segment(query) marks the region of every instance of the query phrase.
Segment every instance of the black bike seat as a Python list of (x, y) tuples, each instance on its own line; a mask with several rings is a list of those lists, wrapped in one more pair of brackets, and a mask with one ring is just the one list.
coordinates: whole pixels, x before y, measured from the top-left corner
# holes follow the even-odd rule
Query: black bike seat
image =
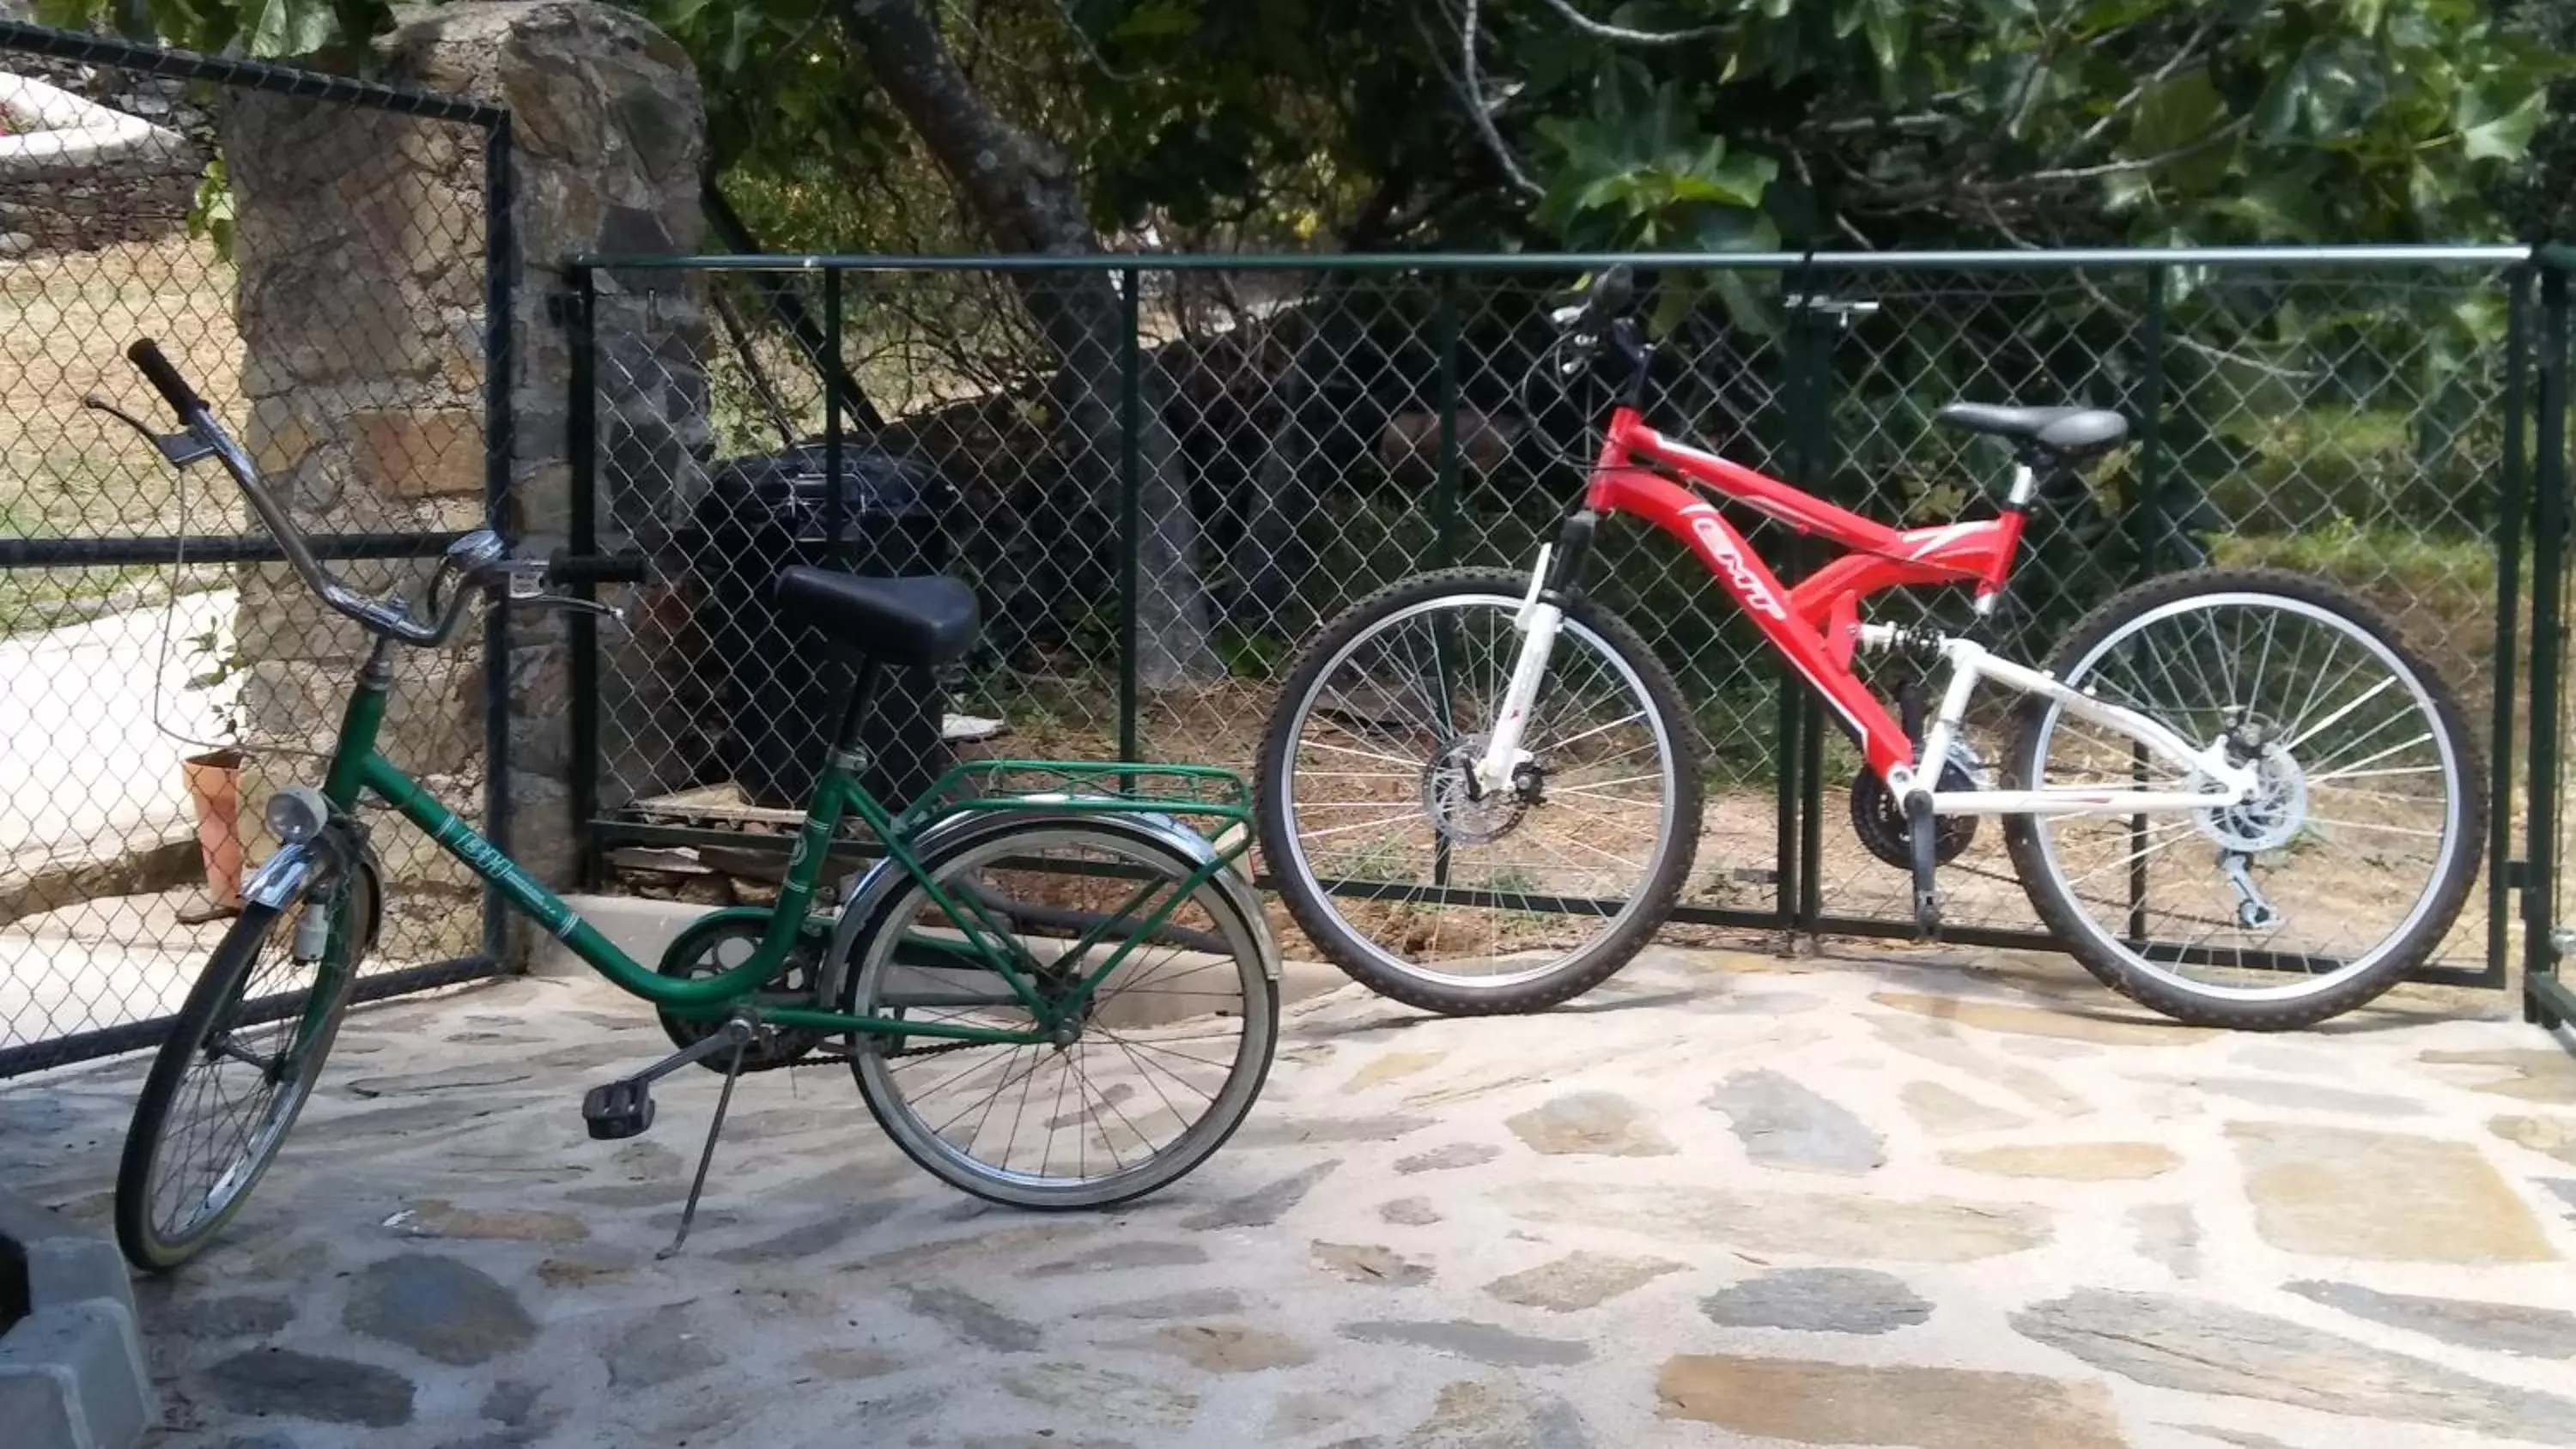
[(1936, 413), (1937, 422), (1965, 431), (2020, 440), (2059, 454), (2076, 455), (2100, 451), (2118, 444), (2129, 432), (2126, 418), (2113, 411), (2072, 407), (2013, 407), (1955, 402)]
[(978, 605), (969, 586), (948, 576), (864, 577), (801, 565), (784, 569), (777, 577), (774, 597), (786, 622), (806, 625), (875, 659), (903, 667), (930, 667), (958, 659), (972, 647), (978, 630)]

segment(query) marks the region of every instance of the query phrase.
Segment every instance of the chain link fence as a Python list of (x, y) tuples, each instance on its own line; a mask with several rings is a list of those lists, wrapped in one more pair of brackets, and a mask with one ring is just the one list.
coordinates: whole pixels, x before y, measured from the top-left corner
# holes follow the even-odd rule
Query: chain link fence
[[(509, 269), (486, 264), (485, 205), (507, 186), (504, 112), (284, 67), (220, 60), (0, 22), (0, 300), (12, 345), (0, 357), (0, 922), (0, 1076), (153, 1044), (238, 909), (241, 877), (269, 851), (258, 809), (277, 785), (318, 780), (364, 640), (304, 589), (219, 468), (172, 469), (146, 440), (82, 403), (93, 392), (163, 429), (168, 414), (122, 356), (135, 338), (154, 338), (234, 430), (335, 569), (368, 592), (416, 586), (450, 539), (487, 518), (487, 380)], [(387, 920), (358, 990), (377, 995), (492, 970), (481, 885), (388, 812), (370, 812), (390, 885)], [(483, 799), (492, 731), (480, 651), (402, 654), (385, 749), (460, 805)]]
[[(764, 616), (758, 586), (779, 563), (832, 561), (867, 572), (953, 571), (976, 584), (988, 622), (979, 653), (945, 678), (916, 680), (879, 743), (879, 786), (899, 795), (956, 752), (1253, 764), (1285, 668), (1322, 622), (1378, 587), (1430, 567), (1527, 567), (1576, 498), (1607, 399), (1552, 372), (1550, 315), (1587, 271), (1581, 258), (1247, 260), (607, 259), (579, 269), (594, 367), (586, 388), (597, 508), (575, 553), (645, 559), (634, 634), (577, 645), (581, 808), (595, 824), (593, 873), (616, 887), (714, 901), (761, 899), (801, 800), (766, 759), (818, 759), (835, 677), (822, 642)], [(2003, 493), (2012, 463), (2003, 445), (1934, 426), (1934, 411), (1958, 400), (2118, 408), (2133, 420), (2132, 443), (2083, 479), (2056, 479), (2033, 517), (1995, 643), (2041, 664), (2081, 615), (2133, 580), (2207, 561), (2274, 565), (2334, 579), (2366, 597), (2461, 690), (2497, 780), (2488, 911), (2467, 913), (2431, 975), (2496, 984), (2511, 927), (2499, 862), (2525, 819), (2510, 751), (2528, 710), (2519, 527), (2528, 455), (2520, 408), (2533, 305), (2522, 252), (2490, 249), (1741, 258), (1710, 265), (1643, 258), (1659, 347), (1647, 414), (1660, 429), (1890, 522), (1941, 523)], [(1699, 729), (1709, 805), (1676, 937), (1717, 928), (1902, 935), (1912, 929), (1907, 875), (1862, 848), (1848, 798), (1860, 762), (1688, 554), (1625, 522), (1607, 529), (1589, 578), (1676, 672)], [(2045, 944), (1990, 821), (1943, 878), (1946, 930), (1966, 942)], [(621, 415), (670, 404), (678, 378), (703, 379), (700, 447), (629, 447)], [(1751, 540), (1792, 582), (1818, 558), (1784, 528), (1756, 521)], [(1877, 618), (1964, 607), (1965, 597), (1881, 595)], [(1977, 721), (1988, 765), (2008, 738), (2000, 712)]]

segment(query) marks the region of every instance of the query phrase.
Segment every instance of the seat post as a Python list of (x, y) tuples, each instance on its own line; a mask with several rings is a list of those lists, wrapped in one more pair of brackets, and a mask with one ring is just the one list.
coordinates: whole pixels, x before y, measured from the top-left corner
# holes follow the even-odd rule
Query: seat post
[(864, 653), (859, 660), (857, 678), (834, 738), (835, 747), (845, 751), (857, 750), (879, 681), (881, 666), (874, 655)]

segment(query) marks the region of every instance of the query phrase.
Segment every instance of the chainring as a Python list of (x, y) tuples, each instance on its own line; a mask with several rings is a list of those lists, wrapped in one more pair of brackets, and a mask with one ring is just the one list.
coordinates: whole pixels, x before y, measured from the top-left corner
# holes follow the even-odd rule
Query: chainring
[[(1900, 870), (1912, 870), (1910, 825), (1880, 775), (1863, 765), (1850, 788), (1850, 814), (1856, 834), (1867, 851), (1877, 859)], [(1981, 817), (1970, 815), (1941, 815), (1934, 818), (1934, 855), (1936, 863), (1947, 864), (1965, 852), (1976, 836)], [(1954, 746), (1951, 756), (1944, 764), (1938, 787), (1941, 791), (1972, 790), (1978, 787), (1970, 768), (1974, 757), (1964, 754), (1964, 746)]]
[[(657, 975), (698, 980), (719, 974), (726, 968), (723, 949), (738, 942), (754, 950), (768, 928), (766, 915), (724, 915), (692, 927), (675, 940), (657, 967)], [(762, 996), (793, 997), (798, 1005), (812, 1005), (823, 954), (829, 943), (829, 927), (808, 923), (781, 971), (759, 989)], [(768, 1027), (766, 1038), (743, 1048), (743, 1072), (769, 1071), (795, 1064), (824, 1044), (825, 1033), (815, 1029)], [(664, 1012), (656, 1014), (669, 1040), (680, 1050), (696, 1045), (721, 1027), (722, 1018), (686, 1019)], [(720, 1052), (697, 1061), (702, 1068), (721, 1074), (729, 1069), (730, 1053)], [(739, 961), (749, 950), (734, 953)]]

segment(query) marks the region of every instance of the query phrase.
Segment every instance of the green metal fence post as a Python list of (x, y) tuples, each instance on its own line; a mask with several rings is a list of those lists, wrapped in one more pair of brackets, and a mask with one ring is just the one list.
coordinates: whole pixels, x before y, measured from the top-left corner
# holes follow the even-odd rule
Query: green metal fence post
[[(1460, 498), (1458, 421), (1459, 391), (1457, 273), (1445, 269), (1437, 273), (1435, 315), (1439, 457), (1431, 510), (1434, 532), (1431, 557), (1433, 568), (1447, 568), (1457, 563)], [(1456, 654), (1450, 620), (1435, 615), (1432, 638), (1436, 722), (1444, 737), (1455, 735), (1451, 705), (1456, 693), (1449, 663)], [(1454, 862), (1450, 837), (1441, 831), (1434, 841), (1433, 883), (1445, 890), (1450, 884)]]
[(2139, 579), (2153, 576), (2172, 545), (2174, 527), (2164, 484), (2164, 451), (2161, 438), (2167, 374), (2166, 325), (2170, 268), (2160, 265), (2149, 269), (2142, 347), (2144, 354), (2139, 406), (2139, 536), (2136, 541)]
[(1435, 329), (1437, 353), (1437, 405), (1439, 417), (1438, 468), (1432, 503), (1433, 534), (1432, 559), (1434, 568), (1450, 568), (1457, 560), (1456, 534), (1460, 500), (1458, 416), (1459, 402), (1459, 327), (1455, 271), (1441, 270), (1436, 286)]
[[(515, 465), (516, 309), (517, 254), (514, 134), (509, 116), (502, 115), (487, 132), (485, 162), (485, 523), (516, 545), (522, 524), (512, 498)], [(485, 838), (506, 856), (513, 842), (511, 775), (510, 614), (505, 597), (494, 597), (484, 619), (485, 746)], [(487, 885), (483, 892), (483, 950), (498, 963), (508, 957), (510, 910), (498, 888)]]
[[(596, 274), (589, 266), (576, 263), (569, 270), (573, 291), (567, 302), (568, 390), (565, 445), (569, 468), (568, 541), (571, 556), (586, 559), (597, 554), (597, 455)], [(605, 843), (600, 837), (598, 820), (601, 761), (599, 734), (599, 652), (596, 619), (577, 611), (569, 616), (569, 727), (571, 738), (570, 801), (575, 829), (580, 832), (579, 875), (584, 889), (597, 890), (605, 883)], [(574, 590), (583, 598), (593, 597), (594, 589), (585, 582)]]
[(1141, 418), (1140, 275), (1133, 266), (1120, 270), (1121, 308), (1119, 427), (1120, 547), (1119, 751), (1121, 760), (1132, 763), (1141, 759), (1138, 723), (1138, 683), (1141, 601), (1140, 555), (1142, 522), (1139, 430)]
[[(2163, 478), (2162, 426), (2167, 369), (2166, 320), (2169, 268), (2158, 266), (2148, 269), (2139, 409), (2138, 501), (2132, 535), (2136, 579), (2154, 577), (2173, 537)], [(2148, 848), (2149, 817), (2140, 814), (2130, 817), (2130, 865), (2125, 883), (2128, 908), (2126, 940), (2141, 948), (2147, 940)], [(2142, 788), (2149, 775), (2149, 758), (2142, 744), (2131, 744), (2133, 778)]]
[(824, 506), (826, 550), (837, 550), (842, 540), (845, 506), (843, 491), (844, 440), (842, 392), (834, 383), (843, 365), (843, 271), (831, 268), (823, 274), (823, 337), (817, 372), (825, 403), (825, 474), (827, 481)]
[(2525, 930), (2525, 1014), (2536, 1023), (2554, 1027), (2576, 1016), (2576, 998), (2559, 979), (2558, 943), (2555, 938), (2559, 862), (2558, 821), (2562, 730), (2567, 726), (2560, 678), (2567, 635), (2562, 610), (2566, 577), (2568, 512), (2565, 426), (2569, 332), (2567, 270), (2558, 257), (2543, 258), (2534, 455), (2535, 512), (2532, 593), (2532, 709), (2526, 887), (2521, 895)]
[[(2493, 658), (2494, 706), (2491, 724), (2491, 779), (2488, 902), (2487, 978), (2490, 985), (2503, 986), (2506, 977), (2513, 890), (2528, 863), (2513, 859), (2514, 741), (2518, 687), (2528, 683), (2518, 657), (2517, 632), (2522, 602), (2521, 575), (2524, 512), (2528, 504), (2525, 479), (2530, 291), (2530, 269), (2517, 267), (2509, 273), (2502, 459), (2498, 487), (2495, 546), (2497, 563), (2496, 640)], [(2539, 701), (2531, 699), (2524, 705), (2532, 721), (2540, 718)]]
[[(1794, 874), (1796, 893), (1795, 928), (1812, 936), (1818, 932), (1822, 914), (1822, 856), (1826, 819), (1823, 803), (1823, 749), (1827, 726), (1822, 705), (1812, 691), (1793, 679), (1790, 686), (1799, 706), (1795, 723), (1798, 851)], [(1835, 463), (1831, 427), (1833, 355), (1848, 314), (1808, 306), (1797, 323), (1803, 335), (1804, 417), (1795, 443), (1793, 468), (1803, 487), (1827, 496)], [(1801, 536), (1790, 538), (1785, 558), (1794, 573), (1783, 580), (1793, 582), (1815, 565), (1822, 551), (1811, 539)], [(1812, 305), (1816, 275), (1810, 272), (1805, 286)]]
[[(1807, 835), (1819, 833), (1818, 810), (1806, 808), (1807, 751), (1804, 743), (1815, 710), (1804, 683), (1786, 668), (1778, 670), (1775, 835), (1775, 922), (1783, 932), (1794, 932), (1806, 914), (1809, 900), (1800, 883)], [(1785, 423), (1783, 441), (1789, 479), (1810, 490), (1817, 489), (1812, 444), (1815, 435), (1812, 319), (1817, 273), (1803, 266), (1789, 271), (1784, 294), (1788, 303), (1783, 351)], [(1799, 547), (1794, 539), (1783, 557), (1783, 582), (1791, 582)]]

